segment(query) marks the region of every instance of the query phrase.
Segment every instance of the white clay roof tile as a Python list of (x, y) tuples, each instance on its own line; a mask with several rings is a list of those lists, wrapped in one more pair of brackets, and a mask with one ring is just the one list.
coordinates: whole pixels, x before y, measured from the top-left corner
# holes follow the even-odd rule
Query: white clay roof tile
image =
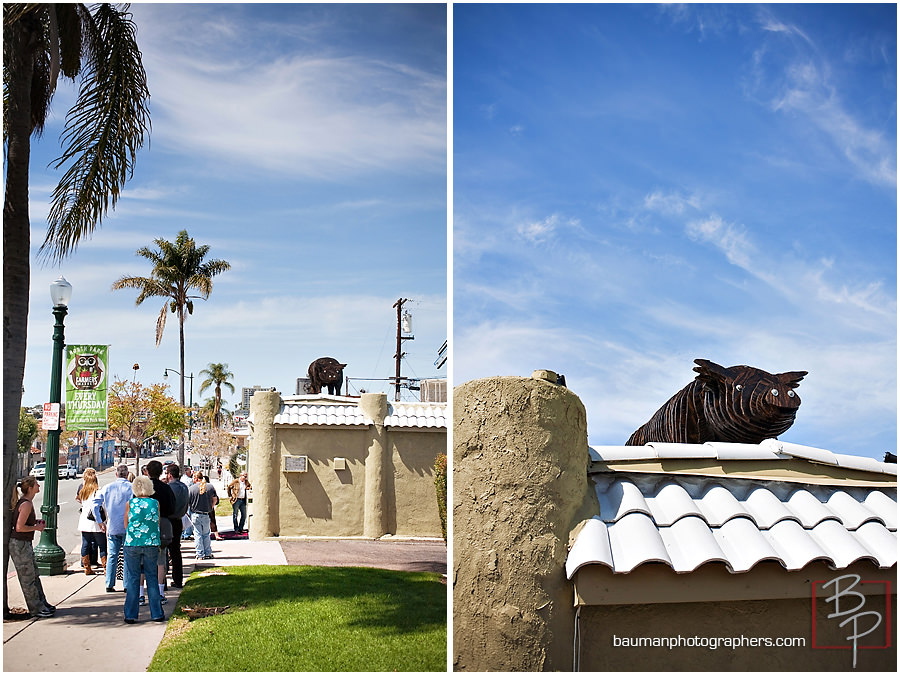
[[(362, 410), (355, 399), (343, 398), (343, 401), (323, 400), (318, 397), (295, 397), (284, 402), (280, 411), (275, 417), (274, 423), (279, 425), (368, 426), (374, 423)], [(385, 426), (429, 428), (447, 428), (447, 411), (446, 404), (425, 403), (413, 403), (389, 403), (387, 416), (384, 421)]]
[(775, 560), (789, 570), (798, 570), (819, 559), (839, 570), (858, 560), (869, 560), (883, 569), (897, 564), (896, 488), (889, 486), (808, 485), (765, 479), (694, 476), (679, 474), (651, 474), (617, 471), (592, 474), (600, 512), (581, 529), (565, 563), (569, 578), (585, 564), (604, 564), (617, 573), (628, 573), (645, 563), (662, 562), (680, 573), (690, 573), (705, 563), (723, 562), (732, 573), (746, 572), (763, 560)]

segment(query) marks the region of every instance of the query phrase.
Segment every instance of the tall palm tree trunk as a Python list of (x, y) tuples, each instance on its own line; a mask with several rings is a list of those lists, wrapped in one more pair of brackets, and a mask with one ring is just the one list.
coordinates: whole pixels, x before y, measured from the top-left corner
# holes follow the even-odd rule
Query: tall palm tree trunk
[(30, 225), (28, 211), (30, 144), (32, 121), (30, 89), (38, 37), (32, 26), (21, 21), (8, 28), (4, 26), (4, 54), (11, 76), (9, 91), (7, 126), (7, 172), (3, 216), (3, 347), (4, 351), (3, 380), (3, 473), (4, 480), (3, 539), (4, 615), (8, 614), (7, 578), (9, 559), (9, 538), (11, 527), (9, 504), (17, 481), (17, 433), (25, 365), (30, 277)]
[(221, 385), (217, 383), (215, 391), (215, 399), (214, 422), (214, 428), (220, 428), (221, 420)]

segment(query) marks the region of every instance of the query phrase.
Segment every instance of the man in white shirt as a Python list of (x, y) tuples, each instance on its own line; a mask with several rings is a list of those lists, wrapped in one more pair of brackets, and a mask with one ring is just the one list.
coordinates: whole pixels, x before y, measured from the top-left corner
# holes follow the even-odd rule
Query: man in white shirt
[[(107, 542), (106, 592), (115, 592), (115, 582), (117, 562), (120, 556), (124, 555), (123, 550), (126, 532), (125, 525), (125, 513), (128, 502), (133, 496), (132, 484), (127, 478), (129, 469), (127, 465), (122, 464), (116, 468), (116, 480), (108, 484), (94, 493), (91, 506), (96, 522), (100, 524), (101, 531), (106, 532)], [(100, 511), (101, 505), (105, 510), (106, 519), (102, 519)]]

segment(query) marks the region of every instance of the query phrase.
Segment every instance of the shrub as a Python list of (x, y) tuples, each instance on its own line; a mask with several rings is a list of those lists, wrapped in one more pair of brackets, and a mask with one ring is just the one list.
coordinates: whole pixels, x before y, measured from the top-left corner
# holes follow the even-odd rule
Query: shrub
[(435, 483), (438, 506), (441, 521), (442, 535), (446, 543), (447, 537), (447, 456), (442, 453), (437, 456), (434, 467)]

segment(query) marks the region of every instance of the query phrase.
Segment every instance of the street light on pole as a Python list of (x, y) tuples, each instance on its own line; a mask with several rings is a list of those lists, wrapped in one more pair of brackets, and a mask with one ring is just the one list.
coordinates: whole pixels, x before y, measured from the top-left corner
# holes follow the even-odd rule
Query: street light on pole
[[(188, 440), (192, 440), (192, 426), (193, 394), (193, 372), (188, 376), (183, 375), (178, 370), (165, 368), (164, 371), (164, 379), (168, 379), (169, 372), (177, 373), (180, 377), (190, 379), (190, 394), (189, 413), (188, 436)], [(184, 459), (184, 451), (185, 443), (182, 437), (182, 451), (179, 457), (179, 465), (183, 467)], [(183, 395), (183, 387), (182, 389), (182, 397)]]
[[(48, 430), (46, 450), (44, 497), (41, 512), (46, 525), (34, 550), (38, 568), (41, 575), (53, 575), (62, 574), (66, 571), (65, 552), (57, 543), (58, 487), (58, 477), (60, 428), (57, 424), (57, 428)], [(67, 313), (67, 306), (72, 294), (72, 286), (61, 276), (50, 285), (51, 299), (53, 303), (52, 312), (55, 318), (51, 370), (50, 403), (61, 403), (62, 366), (64, 341), (64, 318)]]

